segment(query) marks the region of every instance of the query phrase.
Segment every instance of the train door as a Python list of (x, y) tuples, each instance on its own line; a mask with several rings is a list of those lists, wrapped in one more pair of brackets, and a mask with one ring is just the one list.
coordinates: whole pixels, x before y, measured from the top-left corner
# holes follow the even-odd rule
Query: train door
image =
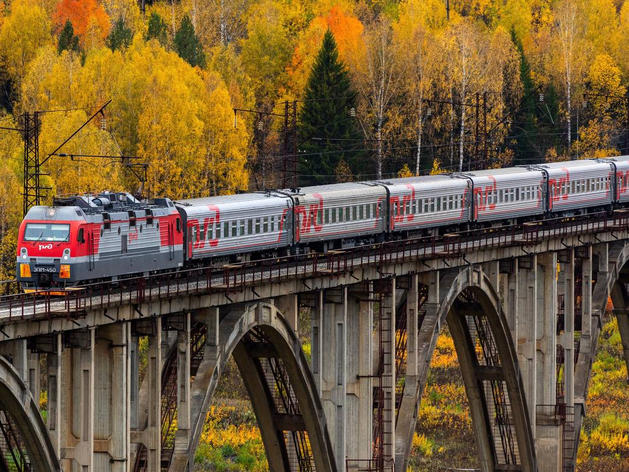
[(95, 266), (95, 245), (94, 241), (95, 237), (95, 231), (99, 231), (96, 229), (92, 229), (87, 231), (87, 243), (88, 261), (88, 265), (89, 271), (94, 270)]
[(188, 259), (192, 259), (193, 255), (193, 245), (196, 240), (197, 234), (197, 225), (193, 222), (189, 222), (187, 229), (187, 235)]
[(173, 220), (169, 218), (168, 227), (168, 242), (169, 260), (173, 260), (175, 256), (175, 224)]

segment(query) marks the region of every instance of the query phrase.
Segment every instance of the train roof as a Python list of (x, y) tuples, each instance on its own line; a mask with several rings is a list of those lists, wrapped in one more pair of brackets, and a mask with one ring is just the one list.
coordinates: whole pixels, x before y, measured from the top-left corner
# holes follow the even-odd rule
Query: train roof
[(186, 209), (190, 209), (196, 207), (206, 207), (210, 205), (230, 206), (231, 205), (238, 206), (247, 203), (254, 202), (259, 205), (280, 205), (284, 206), (283, 200), (289, 199), (288, 196), (275, 191), (268, 191), (266, 192), (245, 193), (239, 194), (207, 197), (188, 199), (176, 200), (175, 204), (181, 208)]
[(583, 168), (588, 167), (598, 167), (605, 166), (610, 167), (609, 159), (602, 160), (586, 159), (581, 160), (563, 161), (558, 162), (544, 163), (535, 165), (534, 168), (551, 169), (563, 168), (568, 167), (572, 168), (577, 167)]
[(483, 170), (468, 172), (461, 173), (460, 175), (470, 177), (482, 177), (495, 176), (519, 174), (523, 174), (538, 171), (539, 173), (539, 169), (537, 169), (526, 167), (510, 167), (506, 168), (500, 168)]
[(370, 193), (370, 189), (381, 189), (380, 185), (375, 182), (350, 182), (346, 183), (330, 184), (305, 187), (290, 191), (293, 195), (304, 195), (320, 193), (341, 192), (353, 192), (355, 191), (363, 193)]
[(468, 186), (468, 181), (465, 179), (460, 179), (455, 174), (448, 173), (443, 174), (420, 176), (415, 176), (377, 181), (380, 183), (392, 187), (406, 187), (410, 185), (416, 188), (421, 188), (428, 189), (446, 186), (452, 188), (464, 188)]
[(47, 221), (45, 220), (56, 221), (70, 221), (85, 220), (86, 216), (80, 208), (75, 206), (56, 207), (46, 206), (35, 206), (30, 208), (24, 219), (28, 220)]
[(629, 155), (623, 155), (621, 156), (617, 156), (606, 158), (603, 160), (606, 161), (621, 162), (625, 162), (629, 161)]

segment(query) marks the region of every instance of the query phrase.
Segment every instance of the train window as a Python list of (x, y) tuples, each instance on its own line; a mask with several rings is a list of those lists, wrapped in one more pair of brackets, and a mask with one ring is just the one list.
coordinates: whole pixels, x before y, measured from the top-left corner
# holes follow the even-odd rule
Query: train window
[(263, 231), (264, 233), (268, 233), (269, 232), (268, 217), (264, 217), (263, 222)]
[(359, 219), (362, 220), (364, 219), (364, 205), (359, 205)]
[(345, 221), (349, 222), (350, 221), (350, 207), (346, 207), (345, 212)]
[[(176, 218), (176, 228), (177, 232), (181, 232), (182, 228), (181, 227), (181, 220), (180, 218)], [(142, 225), (139, 227), (142, 228)]]
[(199, 230), (200, 232), (200, 240), (205, 240), (205, 230), (204, 225), (202, 225)]
[(371, 206), (372, 205), (369, 204), (365, 205), (365, 215), (366, 219), (370, 219), (371, 217)]
[(214, 228), (214, 224), (210, 225), (209, 224), (207, 234), (208, 240), (213, 240), (214, 238), (213, 239)]
[(216, 239), (220, 239), (221, 237), (221, 228), (220, 223), (218, 223), (216, 229)]
[(230, 233), (229, 232), (229, 222), (224, 222), (223, 229), (223, 233), (225, 238), (228, 238)]
[(248, 234), (251, 235), (253, 234), (253, 219), (249, 219), (248, 222)]
[(325, 224), (328, 224), (329, 222), (329, 209), (326, 208), (324, 211), (324, 220)]
[(337, 212), (336, 208), (332, 208), (331, 210), (330, 208), (331, 217), (331, 221), (332, 223), (336, 223), (337, 216)]
[(238, 235), (238, 221), (236, 220), (231, 223), (232, 226), (231, 231), (231, 236), (233, 237), (237, 237)]
[(255, 234), (259, 234), (260, 232), (260, 218), (256, 218), (255, 221)]
[(270, 231), (273, 232), (275, 231), (275, 218), (276, 217), (272, 216), (270, 218)]
[(351, 214), (352, 213), (351, 217), (353, 221), (357, 220), (357, 206), (354, 206), (353, 205)]
[(318, 225), (324, 224), (323, 223), (323, 211), (322, 209), (318, 209), (316, 212), (316, 221)]

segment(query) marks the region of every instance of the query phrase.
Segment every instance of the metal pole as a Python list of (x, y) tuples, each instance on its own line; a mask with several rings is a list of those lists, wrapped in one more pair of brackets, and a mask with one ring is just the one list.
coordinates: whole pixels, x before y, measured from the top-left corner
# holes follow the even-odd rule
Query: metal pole
[(478, 165), (479, 159), (479, 124), (480, 126), (479, 119), (479, 106), (480, 94), (477, 92), (475, 95), (475, 103), (476, 101), (475, 110), (475, 151), (474, 153), (475, 165)]
[(293, 100), (292, 121), (292, 145), (290, 149), (292, 162), (293, 166), (292, 167), (293, 176), (292, 177), (292, 184), (293, 188), (297, 188), (298, 184), (298, 165), (297, 142), (297, 100)]
[(486, 90), (483, 94), (483, 127), (484, 141), (483, 164), (483, 168), (488, 168), (488, 144), (487, 121), (487, 94)]
[(289, 142), (289, 102), (285, 100), (284, 105), (284, 135), (282, 163), (282, 175), (281, 188), (287, 188), (289, 184), (289, 178), (288, 174), (289, 170), (289, 151), (290, 147)]

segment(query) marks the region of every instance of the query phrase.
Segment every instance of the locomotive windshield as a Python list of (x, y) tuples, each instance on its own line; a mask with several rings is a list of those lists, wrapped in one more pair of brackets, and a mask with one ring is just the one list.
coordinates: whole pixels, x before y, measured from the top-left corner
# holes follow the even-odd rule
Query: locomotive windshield
[(60, 242), (65, 242), (69, 241), (70, 233), (70, 224), (57, 224), (27, 223), (24, 234), (24, 241), (37, 241)]

